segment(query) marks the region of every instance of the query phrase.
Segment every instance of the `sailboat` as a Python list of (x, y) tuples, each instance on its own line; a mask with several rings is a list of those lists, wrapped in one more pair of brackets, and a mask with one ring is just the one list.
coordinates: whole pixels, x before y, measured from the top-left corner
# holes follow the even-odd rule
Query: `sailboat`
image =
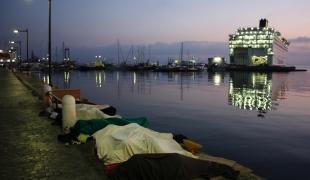
[(204, 64), (198, 64), (194, 56), (190, 57), (189, 56), (187, 60), (183, 60), (183, 54), (184, 44), (185, 43), (181, 42), (180, 52), (180, 56), (179, 59), (168, 58), (168, 64), (160, 67), (156, 69), (156, 71), (173, 72), (192, 72), (203, 71), (204, 69)]

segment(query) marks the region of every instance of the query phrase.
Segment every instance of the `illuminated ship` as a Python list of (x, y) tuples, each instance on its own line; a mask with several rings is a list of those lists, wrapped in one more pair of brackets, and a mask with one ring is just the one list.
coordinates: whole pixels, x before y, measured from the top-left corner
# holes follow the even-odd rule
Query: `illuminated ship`
[(273, 66), (274, 65), (279, 66), (283, 66), (286, 64), (286, 60), (288, 49), (289, 43), (286, 39), (282, 37), (280, 32), (272, 28), (268, 27), (268, 19), (260, 19), (259, 27), (239, 28), (235, 34), (229, 36), (229, 45), (230, 63), (233, 65), (260, 66), (263, 65)]

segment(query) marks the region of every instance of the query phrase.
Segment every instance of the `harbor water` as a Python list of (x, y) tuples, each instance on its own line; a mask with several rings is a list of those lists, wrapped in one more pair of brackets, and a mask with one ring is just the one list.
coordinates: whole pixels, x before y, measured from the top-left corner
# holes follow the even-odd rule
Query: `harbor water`
[[(53, 85), (62, 88), (80, 88), (82, 97), (99, 104), (110, 104), (116, 107), (119, 114), (125, 117), (137, 117), (144, 116), (149, 118), (150, 128), (162, 132), (169, 132), (183, 134), (202, 144), (206, 153), (234, 160), (253, 169), (255, 173), (268, 179), (297, 179), (301, 177), (310, 179), (309, 171), (310, 165), (310, 72), (270, 73), (230, 72), (221, 73), (195, 72), (184, 73), (178, 72), (172, 73), (116, 71), (90, 71), (86, 72), (72, 71), (70, 72), (54, 72), (52, 79)], [(46, 75), (38, 73), (37, 77), (43, 80), (48, 80)]]

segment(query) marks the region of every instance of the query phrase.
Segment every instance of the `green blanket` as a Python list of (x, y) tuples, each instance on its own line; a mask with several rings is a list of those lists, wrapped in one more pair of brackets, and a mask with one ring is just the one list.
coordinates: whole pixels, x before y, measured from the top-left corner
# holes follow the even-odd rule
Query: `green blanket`
[(97, 131), (102, 129), (108, 125), (111, 124), (122, 126), (132, 123), (136, 123), (140, 125), (145, 127), (148, 125), (148, 121), (147, 118), (143, 117), (139, 117), (141, 118), (111, 118), (105, 119), (85, 120), (81, 120), (77, 121), (77, 122), (73, 128), (73, 131), (84, 134), (91, 135), (95, 133)]

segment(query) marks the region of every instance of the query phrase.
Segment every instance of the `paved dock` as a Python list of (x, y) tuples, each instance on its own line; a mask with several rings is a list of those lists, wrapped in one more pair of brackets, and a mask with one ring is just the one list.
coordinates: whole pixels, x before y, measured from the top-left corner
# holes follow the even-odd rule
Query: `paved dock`
[(103, 167), (97, 159), (93, 151), (94, 147), (90, 145), (70, 146), (66, 146), (57, 141), (57, 135), (61, 133), (60, 127), (51, 125), (52, 121), (45, 117), (41, 117), (38, 115), (42, 107), (38, 97), (34, 96), (32, 91), (21, 83), (12, 72), (6, 70), (0, 69), (0, 137), (0, 159), (0, 179), (6, 180), (15, 179), (13, 180), (24, 179), (53, 179), (57, 180), (63, 179), (88, 180), (107, 179), (103, 171)]

